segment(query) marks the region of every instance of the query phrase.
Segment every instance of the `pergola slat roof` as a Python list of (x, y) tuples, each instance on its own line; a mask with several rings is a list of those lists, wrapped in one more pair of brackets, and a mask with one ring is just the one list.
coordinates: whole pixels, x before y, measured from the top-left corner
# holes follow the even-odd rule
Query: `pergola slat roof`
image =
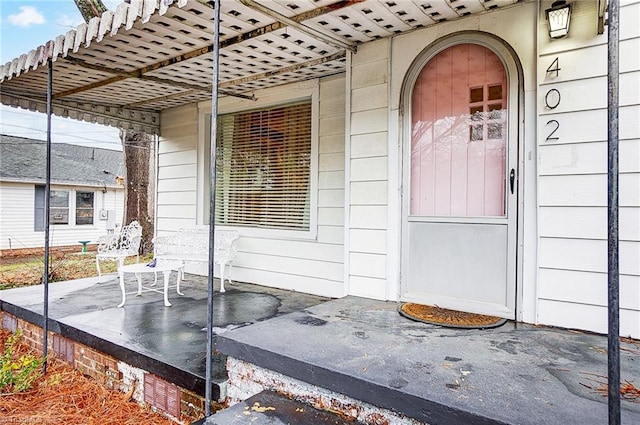
[[(56, 115), (128, 129), (158, 133), (161, 110), (210, 99), (213, 41), (212, 27), (213, 9), (205, 0), (132, 0), (76, 28), (0, 67), (1, 104), (46, 112), (47, 59), (54, 58), (53, 102)], [(220, 58), (220, 95), (252, 98), (255, 90), (345, 72), (346, 50), (355, 50), (357, 45), (441, 22), (514, 4), (519, 0), (450, 0), (444, 1), (405, 0), (221, 0)]]

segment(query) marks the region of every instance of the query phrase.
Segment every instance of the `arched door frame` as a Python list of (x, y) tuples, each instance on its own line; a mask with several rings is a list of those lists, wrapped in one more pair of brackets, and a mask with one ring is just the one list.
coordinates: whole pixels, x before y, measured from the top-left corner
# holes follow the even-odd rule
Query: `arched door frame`
[(412, 92), (419, 75), (427, 63), (439, 53), (450, 47), (461, 44), (476, 44), (487, 48), (497, 55), (504, 65), (507, 75), (509, 102), (508, 132), (510, 141), (516, 138), (513, 148), (517, 150), (516, 191), (516, 208), (515, 281), (515, 316), (518, 321), (522, 319), (522, 301), (523, 292), (521, 286), (523, 272), (522, 259), (524, 251), (523, 246), (523, 238), (524, 178), (524, 130), (521, 120), (524, 115), (524, 81), (522, 65), (514, 49), (504, 40), (492, 34), (478, 31), (462, 31), (445, 36), (425, 47), (416, 57), (409, 67), (402, 84), (400, 92), (400, 112), (399, 119), (400, 129), (401, 171), (400, 176), (402, 185), (400, 222), (401, 234), (400, 275), (398, 293), (402, 296), (406, 273), (406, 255), (408, 251), (407, 221), (409, 204), (409, 173), (407, 169), (410, 164), (409, 160), (411, 148), (411, 112)]

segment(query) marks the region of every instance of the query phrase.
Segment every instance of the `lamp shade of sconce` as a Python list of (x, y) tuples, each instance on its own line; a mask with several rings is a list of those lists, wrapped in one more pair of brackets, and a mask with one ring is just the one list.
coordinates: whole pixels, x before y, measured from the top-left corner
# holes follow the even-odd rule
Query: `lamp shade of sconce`
[(549, 31), (549, 35), (552, 39), (561, 38), (567, 35), (569, 31), (571, 12), (571, 4), (569, 4), (564, 0), (559, 0), (554, 2), (550, 8), (545, 10), (546, 17)]

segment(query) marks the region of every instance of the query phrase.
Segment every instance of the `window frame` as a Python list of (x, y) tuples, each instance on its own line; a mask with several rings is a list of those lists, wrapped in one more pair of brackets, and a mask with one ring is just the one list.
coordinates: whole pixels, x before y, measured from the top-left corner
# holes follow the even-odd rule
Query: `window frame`
[[(317, 238), (318, 192), (318, 171), (319, 151), (318, 147), (319, 107), (319, 81), (312, 80), (290, 90), (283, 90), (280, 86), (278, 90), (268, 89), (262, 94), (256, 94), (258, 101), (251, 101), (235, 98), (224, 98), (219, 101), (219, 115), (238, 113), (287, 105), (310, 100), (311, 112), (311, 157), (309, 183), (310, 189), (309, 228), (304, 230), (284, 229), (278, 229), (218, 224), (218, 227), (231, 230), (236, 230), (243, 236), (279, 239), (299, 239), (308, 240)], [(208, 197), (204, 192), (210, 189), (207, 180), (209, 170), (207, 169), (209, 161), (205, 156), (208, 150), (205, 144), (208, 137), (207, 130), (207, 119), (211, 114), (211, 102), (207, 101), (198, 105), (198, 149), (197, 209), (197, 224), (209, 226), (209, 211)]]
[[(95, 224), (96, 209), (95, 200), (96, 200), (95, 191), (81, 190), (76, 190), (72, 192), (75, 194), (74, 198), (75, 202), (74, 209), (74, 222), (73, 220), (75, 226), (91, 226)], [(78, 223), (78, 210), (84, 210), (91, 211), (91, 223)], [(79, 207), (78, 203), (78, 199), (80, 194), (91, 194), (91, 208), (85, 207)]]
[[(56, 186), (51, 188), (51, 192), (58, 191), (62, 191), (67, 192), (67, 223), (54, 223), (50, 218), (50, 225), (59, 228), (87, 228), (96, 226), (96, 216), (97, 191), (89, 188), (77, 188)], [(41, 184), (34, 184), (34, 206), (33, 210), (34, 218), (34, 232), (44, 232), (45, 228), (44, 205), (44, 191), (45, 185)], [(93, 203), (92, 207), (93, 211), (92, 215), (93, 219), (91, 224), (77, 224), (77, 195), (80, 193), (92, 193)]]

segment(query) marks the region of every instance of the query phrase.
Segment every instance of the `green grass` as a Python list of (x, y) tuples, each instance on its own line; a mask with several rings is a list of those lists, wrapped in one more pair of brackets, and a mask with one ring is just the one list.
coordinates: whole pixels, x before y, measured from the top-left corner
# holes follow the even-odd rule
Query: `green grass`
[[(0, 264), (0, 290), (40, 284), (42, 280), (45, 259), (41, 256), (18, 259), (13, 259)], [(49, 267), (49, 282), (55, 282), (64, 281), (97, 276), (97, 271), (95, 265), (95, 253), (69, 253), (50, 258)], [(113, 261), (101, 261), (101, 269), (103, 274), (115, 272), (117, 263)], [(146, 262), (152, 258), (152, 254), (140, 257), (140, 262)], [(124, 262), (128, 264), (135, 263), (136, 257), (130, 257)]]

